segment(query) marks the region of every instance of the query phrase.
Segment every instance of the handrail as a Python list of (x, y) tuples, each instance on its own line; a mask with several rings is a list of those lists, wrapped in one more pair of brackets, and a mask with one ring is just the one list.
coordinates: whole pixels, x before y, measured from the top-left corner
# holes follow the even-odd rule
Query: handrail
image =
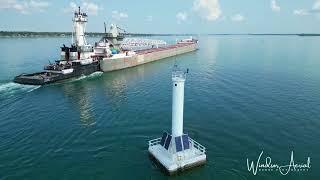
[[(191, 143), (191, 147), (193, 147), (199, 150), (200, 152), (200, 154), (204, 154), (206, 152), (206, 148), (202, 145), (196, 141), (189, 137), (189, 140), (188, 138), (190, 145)], [(160, 144), (161, 138), (157, 138), (155, 139), (149, 140), (148, 143), (149, 147), (154, 146)]]
[(160, 144), (161, 138), (158, 138), (154, 139), (148, 141), (149, 146), (153, 146), (159, 144)]
[(191, 142), (192, 146), (199, 150), (201, 153), (202, 154), (204, 154), (206, 152), (206, 148), (202, 145), (196, 141), (189, 137), (189, 142)]

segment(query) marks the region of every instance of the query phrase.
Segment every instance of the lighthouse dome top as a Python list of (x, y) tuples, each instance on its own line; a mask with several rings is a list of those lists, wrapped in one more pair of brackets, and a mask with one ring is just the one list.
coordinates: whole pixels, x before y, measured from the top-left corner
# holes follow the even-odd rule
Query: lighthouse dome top
[(186, 73), (188, 73), (188, 68), (187, 71), (185, 71), (180, 68), (176, 65), (175, 65), (172, 72), (172, 81), (185, 81), (186, 77)]

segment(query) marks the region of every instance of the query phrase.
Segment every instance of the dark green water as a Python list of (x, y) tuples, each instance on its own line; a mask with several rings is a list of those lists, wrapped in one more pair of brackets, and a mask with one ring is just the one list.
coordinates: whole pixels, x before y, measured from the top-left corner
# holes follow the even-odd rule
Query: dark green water
[[(174, 58), (170, 58), (137, 67), (110, 73), (98, 74), (48, 86), (40, 87), (16, 85), (10, 81), (16, 74), (40, 70), (48, 60), (58, 58), (60, 44), (70, 42), (67, 38), (12, 39), (0, 38), (0, 179), (169, 179), (320, 179), (320, 157), (320, 37), (274, 36), (201, 36), (200, 41), (200, 50)], [(185, 97), (184, 131), (207, 148), (208, 161), (206, 165), (170, 178), (163, 173), (148, 159), (147, 140), (159, 137), (164, 130), (171, 131), (171, 69), (176, 61), (180, 66), (191, 69), (186, 81)], [(311, 168), (304, 172), (290, 172), (286, 177), (277, 172), (258, 172), (256, 176), (247, 170), (247, 159), (256, 160), (263, 149), (264, 154), (272, 157), (272, 161), (282, 165), (289, 164), (291, 151), (294, 151), (295, 162), (305, 163), (308, 156), (311, 160)], [(176, 37), (166, 37), (167, 41)]]

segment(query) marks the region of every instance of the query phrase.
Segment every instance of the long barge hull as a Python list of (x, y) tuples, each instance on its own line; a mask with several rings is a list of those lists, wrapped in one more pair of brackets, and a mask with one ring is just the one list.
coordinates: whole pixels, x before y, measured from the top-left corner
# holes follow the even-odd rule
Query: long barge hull
[(88, 75), (98, 71), (108, 72), (127, 68), (136, 66), (147, 63), (166, 58), (190, 52), (197, 50), (197, 43), (186, 43), (182, 44), (177, 44), (159, 48), (155, 48), (137, 51), (135, 55), (126, 56), (119, 58), (105, 58), (99, 62), (95, 62), (89, 65), (76, 66), (72, 68), (75, 70), (72, 73), (64, 74), (57, 71), (46, 71), (29, 74), (22, 74), (14, 78), (14, 82), (22, 84), (35, 85), (43, 85), (52, 83), (72, 78), (78, 77), (82, 75)]
[(145, 50), (137, 51), (135, 55), (122, 57), (120, 58), (104, 58), (104, 59), (100, 61), (100, 65), (101, 71), (106, 72), (123, 69), (147, 63), (166, 58), (190, 52), (197, 50), (197, 43), (185, 43), (181, 44), (176, 44), (164, 47), (158, 48), (154, 48)]
[(21, 84), (34, 85), (43, 85), (60, 81), (72, 78), (79, 77), (82, 75), (88, 75), (100, 70), (99, 62), (94, 62), (94, 63), (87, 65), (81, 65), (73, 67), (73, 72), (66, 74), (64, 74), (58, 71), (46, 71), (29, 74), (22, 74), (14, 78), (14, 82)]

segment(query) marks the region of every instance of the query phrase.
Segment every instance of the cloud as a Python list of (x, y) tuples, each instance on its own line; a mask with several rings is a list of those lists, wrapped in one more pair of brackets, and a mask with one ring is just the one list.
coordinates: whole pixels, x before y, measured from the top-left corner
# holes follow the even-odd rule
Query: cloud
[(305, 16), (310, 14), (308, 10), (304, 9), (297, 9), (299, 10), (294, 10), (293, 13), (295, 15), (301, 16)]
[(245, 21), (245, 17), (242, 15), (240, 14), (236, 14), (232, 16), (231, 19), (232, 21), (236, 22), (240, 22)]
[(314, 10), (320, 10), (320, 0), (316, 0), (312, 8)]
[(0, 0), (0, 9), (8, 9), (12, 8), (14, 4), (16, 4), (15, 0)]
[(311, 9), (307, 10), (309, 9), (298, 9), (293, 11), (294, 16), (295, 15), (302, 16), (312, 15), (313, 14), (318, 16), (319, 18), (320, 10), (320, 0), (316, 0), (313, 5)]
[(31, 0), (30, 2), (29, 0), (29, 7), (33, 9), (36, 9), (41, 11), (48, 7), (49, 5), (49, 3), (44, 1), (35, 1)]
[(99, 10), (100, 10), (99, 6), (91, 2), (83, 2), (82, 6), (84, 10), (88, 12), (88, 14), (97, 15)]
[(313, 5), (312, 9), (309, 11), (310, 13), (319, 14), (320, 12), (320, 0), (316, 0), (314, 4)]
[(151, 22), (153, 21), (153, 16), (150, 16), (150, 15), (146, 17), (146, 21)]
[(100, 7), (96, 4), (88, 1), (82, 1), (81, 5), (77, 5), (75, 2), (71, 1), (69, 4), (69, 7), (65, 8), (63, 11), (66, 13), (74, 13), (72, 12), (77, 11), (79, 6), (80, 6), (83, 11), (90, 15), (98, 15), (99, 10), (100, 10), (104, 9)]
[(199, 13), (203, 18), (209, 21), (214, 21), (218, 19), (221, 16), (222, 12), (220, 8), (220, 5), (218, 0), (194, 0), (193, 5), (193, 9)]
[(120, 12), (115, 10), (113, 11), (112, 12), (112, 19), (116, 20), (120, 20), (128, 18), (128, 14), (124, 12)]
[(69, 7), (64, 9), (65, 12), (68, 13), (76, 11), (77, 9), (78, 8), (76, 3), (72, 2), (70, 2), (69, 5)]
[(279, 12), (281, 9), (279, 5), (277, 4), (276, 0), (271, 0), (271, 7), (272, 11)]
[(25, 14), (29, 14), (35, 12), (44, 12), (45, 10), (49, 5), (49, 3), (45, 1), (35, 0), (22, 1), (12, 0), (0, 0), (0, 9), (3, 9), (14, 10), (20, 13)]
[(188, 16), (186, 12), (178, 12), (176, 16), (176, 17), (178, 24), (182, 23), (182, 22), (186, 21)]

